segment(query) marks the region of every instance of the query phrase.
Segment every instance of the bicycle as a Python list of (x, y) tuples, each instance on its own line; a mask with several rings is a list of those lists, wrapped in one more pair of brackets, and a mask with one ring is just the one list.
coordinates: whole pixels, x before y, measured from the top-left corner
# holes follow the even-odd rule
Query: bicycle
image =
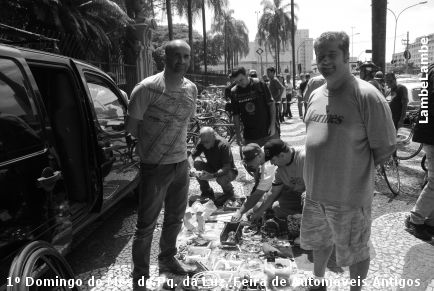
[(426, 167), (426, 155), (425, 153), (421, 161), (421, 166), (425, 173), (422, 186), (421, 187), (422, 190), (428, 182), (428, 171)]
[(234, 124), (229, 123), (227, 120), (219, 118), (218, 116), (212, 115), (198, 115), (190, 120), (190, 124), (188, 128), (188, 134), (189, 132), (192, 140), (194, 140), (192, 133), (199, 135), (200, 129), (204, 126), (208, 126), (213, 128), (216, 132), (219, 135), (225, 139), (231, 144), (235, 138), (235, 131)]
[(377, 188), (382, 188), (385, 186), (381, 183), (384, 181), (389, 189), (395, 197), (399, 194), (401, 189), (401, 185), (399, 169), (399, 159), (393, 154), (388, 160), (381, 165), (377, 166), (377, 176), (375, 182)]
[[(403, 127), (398, 130), (397, 139), (397, 150), (396, 155), (399, 160), (407, 160), (412, 158), (416, 156), (422, 149), (423, 145), (419, 143), (413, 142), (412, 140), (414, 133), (415, 127), (418, 121), (418, 112), (409, 112), (410, 127)], [(407, 135), (402, 133), (409, 129), (410, 131)]]

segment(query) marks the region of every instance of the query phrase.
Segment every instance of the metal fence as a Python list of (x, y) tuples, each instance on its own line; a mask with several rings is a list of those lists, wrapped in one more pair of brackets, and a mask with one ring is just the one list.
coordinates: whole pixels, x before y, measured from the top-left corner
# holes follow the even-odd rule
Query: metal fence
[(208, 75), (200, 74), (187, 74), (186, 77), (190, 80), (196, 84), (200, 92), (203, 88), (204, 88), (208, 86), (217, 85), (226, 85), (228, 81), (228, 77), (225, 75), (216, 75), (206, 74)]
[(113, 63), (95, 62), (87, 60), (87, 62), (99, 68), (107, 73), (110, 72), (114, 74), (116, 78), (115, 82), (116, 82), (118, 86), (128, 94), (129, 97), (134, 87), (138, 83), (137, 76), (137, 69), (136, 65), (125, 64), (121, 63)]

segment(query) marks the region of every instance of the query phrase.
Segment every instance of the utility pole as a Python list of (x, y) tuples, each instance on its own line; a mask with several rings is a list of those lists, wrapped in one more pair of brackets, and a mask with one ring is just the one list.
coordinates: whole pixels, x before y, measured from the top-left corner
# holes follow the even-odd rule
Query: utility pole
[[(407, 38), (403, 40), (402, 40), (405, 45), (405, 50), (406, 54), (408, 54), (409, 38), (409, 33), (407, 30)], [(409, 58), (407, 57), (405, 57), (405, 66), (406, 66), (405, 71), (406, 75), (408, 72), (408, 62)]]
[(295, 78), (296, 67), (295, 60), (295, 31), (294, 12), (294, 0), (291, 0), (291, 38), (292, 54), (293, 80), (293, 87), (295, 90), (295, 83), (296, 85)]
[(385, 62), (386, 40), (386, 27), (387, 5), (387, 0), (371, 0), (372, 12), (371, 28), (372, 30), (372, 61), (379, 67), (382, 72), (385, 72)]

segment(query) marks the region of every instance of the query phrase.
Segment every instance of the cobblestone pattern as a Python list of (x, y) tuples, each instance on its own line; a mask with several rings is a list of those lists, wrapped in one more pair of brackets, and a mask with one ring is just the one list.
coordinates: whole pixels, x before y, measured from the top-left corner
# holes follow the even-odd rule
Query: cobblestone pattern
[[(373, 253), (370, 269), (364, 290), (376, 290), (380, 291), (393, 290), (419, 290), (434, 291), (434, 246), (417, 239), (404, 230), (403, 223), (405, 216), (403, 211), (382, 216), (373, 221), (371, 237)], [(131, 271), (131, 250), (132, 238), (118, 256), (115, 263), (105, 268), (95, 270), (77, 276), (85, 282), (93, 277), (101, 280), (102, 285), (97, 287), (84, 286), (83, 290), (130, 290), (131, 286), (129, 275)], [(325, 276), (333, 285), (327, 290), (348, 290), (349, 268), (343, 268), (341, 272), (333, 272), (328, 269)], [(159, 224), (155, 230), (152, 248), (151, 269), (151, 275), (158, 276), (157, 258), (158, 242), (161, 229)], [(124, 222), (124, 228), (127, 233), (135, 221), (136, 216), (131, 216), (129, 220)], [(311, 271), (299, 269), (297, 278), (304, 279), (311, 276)], [(294, 290), (301, 290), (299, 287)], [(121, 231), (118, 235), (123, 235)]]
[[(418, 187), (420, 180), (416, 175), (408, 175), (408, 169), (420, 170), (419, 159), (406, 161), (407, 178), (415, 180), (409, 182), (405, 180), (405, 185), (413, 187), (396, 198), (388, 200), (385, 194), (381, 190), (375, 199), (374, 197), (372, 233), (371, 237), (372, 247), (372, 259), (366, 285), (362, 290), (411, 290), (434, 291), (434, 246), (417, 239), (405, 231), (403, 222), (407, 212), (417, 199)], [(108, 254), (101, 250), (101, 262), (96, 268), (93, 263), (86, 271), (80, 274), (76, 274), (85, 284), (81, 290), (131, 290), (131, 280), (129, 276), (131, 269), (131, 256), (132, 236), (137, 218), (136, 213), (123, 220), (121, 225), (113, 237), (114, 240), (127, 239), (120, 249), (114, 254)], [(302, 144), (304, 140), (304, 124), (296, 117), (284, 123), (291, 127), (282, 131), (282, 138), (294, 145)], [(232, 149), (237, 167), (241, 173), (234, 184), (236, 194), (242, 191), (246, 194), (251, 186), (252, 178), (246, 174), (240, 161), (238, 146), (233, 144)], [(327, 268), (326, 277), (336, 284), (341, 282), (341, 286), (330, 286), (327, 290), (349, 290), (348, 284), (349, 274), (348, 268), (333, 268), (333, 272)], [(161, 216), (154, 233), (151, 256), (151, 275), (156, 276), (158, 272), (157, 259), (162, 220)], [(312, 275), (312, 264), (306, 259), (307, 265), (300, 264), (297, 278), (304, 279)], [(199, 195), (200, 193), (197, 181), (191, 179), (190, 195)], [(407, 280), (406, 283), (418, 279), (421, 286), (399, 286), (400, 280)], [(96, 287), (88, 286), (85, 282), (92, 278), (101, 280), (101, 285)], [(214, 182), (210, 182), (217, 195), (221, 192), (221, 188)], [(113, 260), (104, 260), (104, 256), (116, 256)], [(381, 279), (385, 280), (382, 285), (373, 283), (380, 283)], [(293, 290), (304, 290), (300, 287)], [(110, 261), (110, 264), (103, 263), (106, 261)], [(111, 244), (109, 241), (104, 244)]]

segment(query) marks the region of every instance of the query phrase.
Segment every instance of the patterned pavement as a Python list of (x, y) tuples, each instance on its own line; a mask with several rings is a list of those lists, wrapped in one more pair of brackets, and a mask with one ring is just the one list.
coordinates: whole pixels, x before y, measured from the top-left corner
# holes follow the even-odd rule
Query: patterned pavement
[[(378, 189), (378, 194), (374, 197), (373, 208), (373, 218), (371, 242), (372, 259), (370, 269), (364, 290), (415, 290), (434, 291), (434, 242), (427, 243), (415, 238), (404, 230), (403, 223), (405, 216), (414, 204), (420, 189), (415, 183), (421, 183), (421, 172), (416, 161), (409, 161), (404, 167), (406, 174), (410, 173), (413, 180), (409, 180), (405, 193), (392, 199), (385, 189)], [(95, 228), (88, 238), (78, 245), (73, 252), (67, 258), (78, 278), (83, 280), (82, 290), (131, 290), (131, 280), (129, 276), (131, 269), (131, 249), (136, 217), (135, 202), (127, 198), (108, 218)], [(293, 103), (292, 110), (295, 117), (282, 124), (282, 139), (293, 145), (300, 145), (304, 143), (304, 124), (298, 117), (296, 107)], [(348, 268), (337, 268), (330, 264), (325, 275), (332, 285), (328, 290), (349, 290), (348, 280), (349, 276)], [(312, 273), (313, 264), (311, 254), (295, 247), (294, 252), (298, 273), (295, 277), (301, 279), (309, 277)], [(151, 264), (151, 275), (158, 275), (157, 264), (158, 241), (161, 229), (161, 218), (155, 230), (152, 247)], [(252, 184), (247, 176), (241, 176), (234, 184), (237, 194), (241, 196), (249, 189), (246, 185)], [(198, 183), (192, 179), (191, 194), (199, 194)], [(235, 159), (239, 159), (238, 148), (234, 146), (233, 151)], [(217, 193), (221, 191), (215, 183), (211, 184)], [(236, 166), (241, 166), (238, 160)], [(293, 290), (302, 290), (297, 287)]]

